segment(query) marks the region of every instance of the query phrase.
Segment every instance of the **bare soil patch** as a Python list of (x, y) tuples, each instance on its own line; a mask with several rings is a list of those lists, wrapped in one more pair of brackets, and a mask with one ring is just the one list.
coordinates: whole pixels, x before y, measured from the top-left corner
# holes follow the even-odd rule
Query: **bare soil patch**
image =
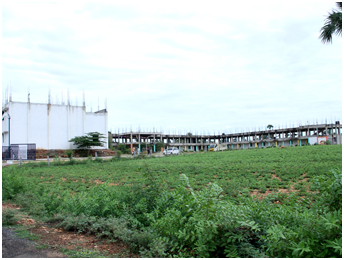
[(17, 210), (21, 209), (21, 206), (16, 205), (14, 204), (6, 203), (2, 203), (2, 209), (9, 209), (7, 208), (13, 209), (17, 209)]
[(93, 182), (97, 184), (97, 185), (106, 183), (98, 179)]
[[(279, 187), (278, 192), (269, 190), (269, 189), (264, 193), (260, 193), (258, 189), (256, 189), (248, 193), (252, 196), (254, 196), (258, 199), (263, 199), (267, 196), (274, 193), (285, 193), (289, 194), (293, 192), (294, 193), (296, 193), (300, 191), (294, 187), (296, 183), (305, 182), (306, 182), (310, 179), (306, 177), (307, 173), (305, 173), (301, 175), (303, 178), (304, 179), (299, 180), (295, 183), (291, 185), (290, 186), (288, 189), (280, 188)], [(277, 179), (281, 182), (282, 181), (280, 177), (278, 177), (274, 172), (271, 177)], [(309, 185), (306, 185), (307, 192), (310, 193), (317, 193), (316, 191), (312, 191), (309, 189)], [(279, 204), (281, 203), (279, 202), (278, 202)], [(305, 196), (300, 196), (303, 197)]]
[(280, 182), (282, 181), (280, 177), (276, 176), (276, 174), (272, 174), (272, 178), (278, 179)]
[[(54, 249), (64, 248), (77, 251), (81, 249), (98, 250), (104, 255), (114, 256), (118, 257), (135, 258), (139, 258), (140, 256), (136, 254), (130, 252), (129, 247), (120, 241), (110, 242), (105, 239), (98, 239), (95, 235), (85, 234), (67, 231), (62, 228), (56, 228), (51, 224), (38, 222), (28, 216), (22, 218), (16, 223), (26, 227), (34, 234), (40, 236), (40, 239), (34, 242), (42, 245), (46, 245), (50, 248), (56, 248)], [(9, 208), (18, 210), (21, 208), (19, 206), (8, 203), (3, 203), (2, 205), (3, 209)], [(31, 246), (28, 250), (33, 250), (35, 246)], [(35, 257), (41, 257), (39, 256), (32, 256)], [(3, 239), (7, 239), (4, 236)]]

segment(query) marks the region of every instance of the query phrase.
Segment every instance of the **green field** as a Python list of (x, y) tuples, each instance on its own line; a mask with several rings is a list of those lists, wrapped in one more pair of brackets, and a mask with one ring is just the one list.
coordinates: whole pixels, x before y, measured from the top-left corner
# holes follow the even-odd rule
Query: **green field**
[(67, 229), (93, 233), (110, 239), (119, 239), (129, 244), (133, 250), (146, 257), (318, 257), (341, 256), (342, 225), (341, 220), (341, 188), (342, 146), (334, 145), (318, 145), (316, 146), (290, 147), (282, 149), (274, 148), (188, 154), (158, 158), (120, 158), (62, 162), (57, 159), (48, 166), (45, 162), (13, 166), (3, 169), (3, 200), (10, 200), (22, 205), (29, 213), (54, 221), (59, 225)]

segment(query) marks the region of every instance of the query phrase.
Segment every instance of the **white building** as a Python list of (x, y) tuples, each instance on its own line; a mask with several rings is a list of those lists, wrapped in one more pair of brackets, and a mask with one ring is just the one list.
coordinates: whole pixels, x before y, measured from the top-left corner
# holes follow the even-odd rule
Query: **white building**
[(91, 147), (94, 149), (108, 148), (108, 113), (106, 109), (95, 112), (86, 112), (86, 106), (56, 105), (58, 104), (44, 104), (25, 102), (14, 102), (10, 101), (2, 108), (2, 146), (8, 146), (10, 136), (10, 144), (18, 144), (35, 143), (37, 149), (76, 149), (72, 142), (67, 142), (71, 139), (77, 136), (82, 136), (90, 132), (98, 132), (104, 135), (104, 147)]

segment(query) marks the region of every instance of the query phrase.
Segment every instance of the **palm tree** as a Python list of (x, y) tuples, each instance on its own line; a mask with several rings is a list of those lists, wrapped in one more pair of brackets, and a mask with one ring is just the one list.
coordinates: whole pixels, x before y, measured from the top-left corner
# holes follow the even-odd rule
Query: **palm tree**
[(334, 34), (342, 36), (342, 2), (336, 2), (336, 3), (340, 10), (331, 10), (333, 11), (329, 13), (328, 17), (324, 20), (326, 21), (324, 26), (322, 27), (320, 31), (321, 33), (319, 37), (323, 43), (332, 43), (332, 35)]
[(270, 130), (273, 128), (273, 125), (270, 124), (266, 127)]

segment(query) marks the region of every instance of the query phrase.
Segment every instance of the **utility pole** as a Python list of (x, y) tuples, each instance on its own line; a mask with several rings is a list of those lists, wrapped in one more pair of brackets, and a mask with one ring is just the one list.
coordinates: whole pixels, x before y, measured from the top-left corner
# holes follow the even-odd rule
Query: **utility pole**
[(10, 120), (11, 118), (8, 112), (7, 111), (8, 117), (8, 127), (9, 127), (8, 131), (9, 135), (8, 146), (8, 154), (9, 152), (8, 157), (10, 160), (10, 147), (11, 149), (10, 144)]

